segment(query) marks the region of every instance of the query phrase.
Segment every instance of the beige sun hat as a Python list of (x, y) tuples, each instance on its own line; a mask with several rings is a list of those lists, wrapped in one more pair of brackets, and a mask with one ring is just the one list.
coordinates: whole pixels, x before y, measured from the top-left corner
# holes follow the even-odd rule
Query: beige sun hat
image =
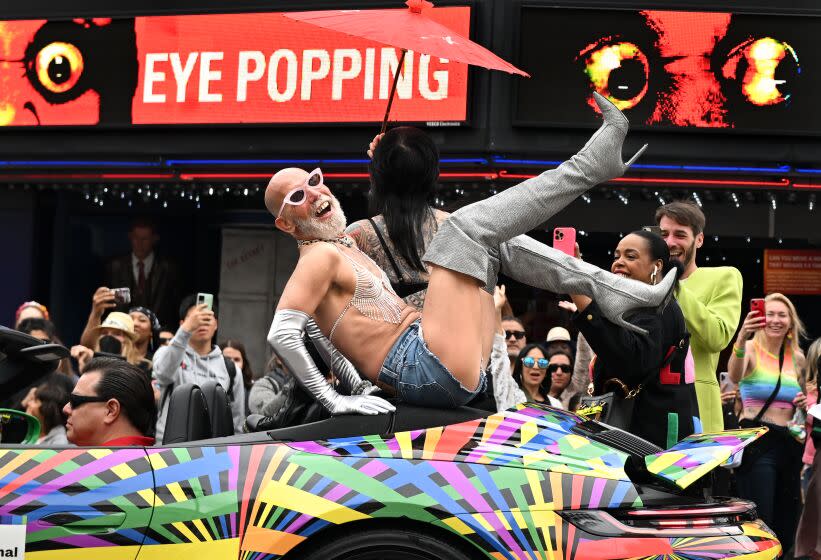
[(132, 340), (136, 340), (137, 336), (134, 330), (134, 324), (132, 319), (128, 314), (121, 312), (111, 312), (105, 319), (102, 324), (94, 329), (95, 333), (99, 334), (102, 329), (113, 329), (121, 331)]

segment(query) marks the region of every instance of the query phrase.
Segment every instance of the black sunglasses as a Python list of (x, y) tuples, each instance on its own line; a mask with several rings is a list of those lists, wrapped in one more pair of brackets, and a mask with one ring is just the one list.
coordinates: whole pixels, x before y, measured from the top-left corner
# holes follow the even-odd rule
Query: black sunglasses
[(571, 374), (572, 370), (570, 365), (560, 364), (550, 364), (547, 368), (547, 372), (552, 374), (553, 373), (560, 370), (564, 373)]
[(109, 400), (109, 399), (105, 397), (93, 396), (88, 396), (71, 393), (69, 396), (69, 403), (72, 409), (76, 410), (76, 409), (84, 404), (95, 402), (105, 402)]
[(507, 330), (506, 329), (505, 334), (506, 339), (510, 338), (512, 335), (516, 340), (520, 340), (526, 335), (525, 331), (515, 331)]

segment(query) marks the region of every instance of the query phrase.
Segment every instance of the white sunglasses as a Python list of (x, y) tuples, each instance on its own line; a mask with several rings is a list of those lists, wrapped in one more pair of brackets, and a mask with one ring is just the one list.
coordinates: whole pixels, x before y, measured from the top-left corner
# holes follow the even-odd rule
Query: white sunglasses
[(320, 168), (315, 168), (306, 178), (302, 184), (289, 192), (285, 197), (276, 217), (280, 217), (286, 205), (300, 206), (307, 200), (306, 189), (309, 187), (315, 188), (324, 183), (324, 179)]

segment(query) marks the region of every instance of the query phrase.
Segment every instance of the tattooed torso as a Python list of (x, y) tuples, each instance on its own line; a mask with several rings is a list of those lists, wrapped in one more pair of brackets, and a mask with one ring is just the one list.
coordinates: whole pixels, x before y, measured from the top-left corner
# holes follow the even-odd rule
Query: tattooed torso
[[(368, 220), (360, 220), (348, 226), (346, 233), (354, 239), (358, 247), (379, 265), (386, 273), (392, 284), (400, 281), (390, 261), (386, 255), (379, 240), (373, 228)], [(376, 215), (373, 219), (380, 231), (404, 279), (410, 282), (428, 282), (429, 273), (419, 271), (409, 265), (406, 260), (399, 255), (387, 232), (383, 215)], [(423, 244), (420, 256), (422, 255), (438, 229), (438, 225), (448, 217), (447, 213), (433, 209), (435, 221), (428, 221), (423, 227)], [(404, 298), (407, 304), (414, 306), (421, 311), (424, 304), (426, 291), (422, 290)]]

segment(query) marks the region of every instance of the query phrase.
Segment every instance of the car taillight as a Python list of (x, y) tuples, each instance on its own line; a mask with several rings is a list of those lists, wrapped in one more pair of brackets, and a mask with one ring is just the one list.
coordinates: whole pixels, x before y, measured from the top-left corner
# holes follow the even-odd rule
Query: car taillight
[(741, 525), (756, 519), (757, 515), (753, 503), (738, 500), (694, 506), (659, 508), (614, 510), (581, 510), (560, 512), (563, 518), (588, 533), (604, 536), (681, 536), (730, 535), (741, 534)]

